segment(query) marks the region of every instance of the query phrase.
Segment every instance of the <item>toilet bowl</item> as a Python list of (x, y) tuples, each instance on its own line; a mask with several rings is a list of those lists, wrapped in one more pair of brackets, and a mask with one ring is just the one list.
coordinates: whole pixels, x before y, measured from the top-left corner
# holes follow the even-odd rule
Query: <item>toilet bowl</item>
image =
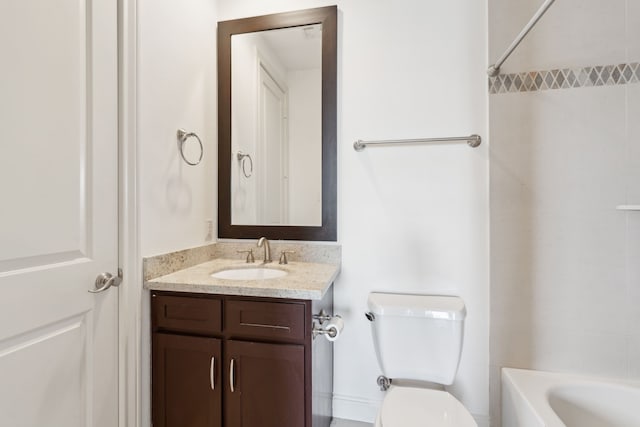
[(425, 382), (442, 386), (450, 385), (454, 382), (461, 356), (466, 309), (460, 297), (449, 296), (380, 293), (374, 292), (369, 295), (367, 318), (371, 323), (374, 344), (377, 359), (383, 374), (380, 383), (386, 388), (389, 379), (405, 381), (395, 383), (388, 389), (377, 417), (375, 427), (478, 427), (470, 413), (454, 396), (444, 390), (404, 385), (410, 382), (420, 384)]
[(408, 387), (400, 387), (392, 386), (387, 392), (376, 420), (375, 427), (477, 427), (476, 422), (466, 408), (454, 397), (446, 391)]

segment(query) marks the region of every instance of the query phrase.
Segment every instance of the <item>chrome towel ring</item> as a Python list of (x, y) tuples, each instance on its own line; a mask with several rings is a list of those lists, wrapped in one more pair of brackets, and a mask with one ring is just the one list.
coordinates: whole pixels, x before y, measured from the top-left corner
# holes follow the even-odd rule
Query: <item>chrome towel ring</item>
[[(241, 151), (237, 151), (237, 160), (242, 162), (242, 169), (243, 173), (246, 178), (250, 178), (252, 176), (253, 170), (253, 162), (251, 156)], [(246, 168), (246, 161), (248, 158), (250, 167), (248, 174)]]
[[(187, 164), (193, 166), (198, 165), (201, 161), (203, 157), (203, 144), (201, 140), (196, 133), (192, 132), (187, 132), (183, 129), (178, 129), (177, 134), (178, 141), (179, 145), (179, 151), (182, 158)], [(184, 151), (184, 145), (187, 140), (193, 136), (198, 142), (200, 149), (200, 154), (198, 160), (194, 162), (189, 161), (185, 156)]]

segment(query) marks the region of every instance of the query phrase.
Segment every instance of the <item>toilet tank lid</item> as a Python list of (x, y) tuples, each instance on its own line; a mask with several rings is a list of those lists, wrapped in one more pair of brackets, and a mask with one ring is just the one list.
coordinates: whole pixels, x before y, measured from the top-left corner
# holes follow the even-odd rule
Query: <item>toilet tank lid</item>
[(426, 317), (447, 320), (463, 320), (466, 315), (466, 311), (464, 303), (461, 298), (454, 296), (444, 296), (409, 294), (404, 294), (382, 293), (374, 292), (369, 294), (368, 303), (368, 307), (370, 311), (377, 315), (381, 315), (415, 317)]

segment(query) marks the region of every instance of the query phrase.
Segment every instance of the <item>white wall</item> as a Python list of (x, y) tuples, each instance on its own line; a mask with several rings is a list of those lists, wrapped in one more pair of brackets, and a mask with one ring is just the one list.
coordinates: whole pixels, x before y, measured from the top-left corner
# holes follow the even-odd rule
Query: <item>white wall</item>
[[(138, 117), (139, 193), (142, 256), (148, 256), (202, 245), (208, 241), (205, 221), (212, 218), (214, 234), (210, 237), (215, 239), (217, 226), (216, 201), (217, 128), (216, 101), (216, 13), (214, 0), (195, 0), (178, 3), (166, 0), (138, 0)], [(179, 127), (197, 133), (204, 143), (204, 155), (201, 165), (190, 167), (180, 158), (177, 145), (176, 132)]]
[(334, 4), (339, 4), (339, 73), (338, 77), (339, 239), (343, 247), (343, 269), (334, 287), (336, 311), (343, 315), (347, 324), (343, 337), (335, 346), (335, 417), (371, 421), (383, 396), (374, 382), (379, 373), (365, 316), (367, 295), (372, 290), (458, 294), (465, 300), (468, 312), (465, 347), (458, 378), (452, 390), (484, 424), (488, 411), (488, 219), (487, 144), (473, 150), (463, 145), (375, 148), (356, 154), (351, 145), (357, 139), (405, 138), (486, 134), (486, 6), (481, 2), (470, 0), (455, 2), (408, 0), (392, 2), (359, 0), (339, 1), (293, 1), (219, 0), (218, 7), (220, 20)]
[[(490, 96), (491, 170), (491, 408), (493, 425), (499, 425), (500, 399), (500, 367), (507, 366), (556, 371), (568, 371), (640, 379), (640, 263), (640, 213), (626, 213), (614, 210), (617, 204), (640, 203), (640, 147), (638, 118), (640, 114), (640, 85), (635, 84), (579, 88), (522, 93), (494, 94)], [(536, 28), (503, 67), (504, 73), (626, 63), (640, 60), (640, 3), (632, 0), (567, 0), (555, 3)], [(541, 3), (536, 0), (489, 0), (490, 59), (496, 59)]]
[(364, 318), (367, 294), (374, 290), (406, 292), (457, 294), (465, 300), (468, 312), (463, 356), (453, 392), (482, 424), (488, 412), (488, 247), (487, 144), (474, 151), (463, 145), (375, 148), (357, 154), (351, 146), (355, 140), (466, 135), (473, 133), (486, 134), (485, 33), (485, 4), (475, 1), (447, 2), (426, 1), (376, 2), (359, 1), (342, 3), (341, 44), (339, 159), (339, 234), (343, 249), (343, 272), (336, 284), (336, 309), (344, 313), (348, 328), (336, 347), (335, 400), (336, 417), (369, 420), (376, 409), (371, 404), (383, 396), (374, 385), (379, 372), (367, 323)]
[[(203, 245), (216, 238), (217, 222), (217, 187), (216, 38), (216, 12), (214, 0), (194, 0), (178, 3), (167, 0), (137, 0), (137, 148), (138, 162), (137, 180), (140, 233), (140, 255), (149, 256)], [(142, 297), (141, 326), (141, 390), (140, 402), (142, 427), (150, 425), (150, 316), (146, 292)], [(176, 132), (179, 127), (197, 133), (204, 144), (204, 156), (200, 165), (193, 167), (183, 162), (178, 151)], [(213, 220), (212, 234), (208, 236), (205, 220)]]

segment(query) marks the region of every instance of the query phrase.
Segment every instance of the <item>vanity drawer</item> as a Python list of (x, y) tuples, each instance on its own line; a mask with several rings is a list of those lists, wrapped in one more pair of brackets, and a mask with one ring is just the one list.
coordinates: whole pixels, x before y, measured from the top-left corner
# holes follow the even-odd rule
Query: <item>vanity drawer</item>
[(215, 333), (220, 333), (222, 329), (222, 303), (220, 299), (203, 297), (187, 297), (168, 295), (152, 293), (152, 312), (153, 326), (154, 330), (158, 330), (186, 332), (209, 335)]
[(225, 305), (225, 328), (228, 334), (235, 336), (241, 336), (263, 338), (271, 338), (301, 340), (305, 337), (305, 303), (270, 302), (235, 300), (226, 300)]

